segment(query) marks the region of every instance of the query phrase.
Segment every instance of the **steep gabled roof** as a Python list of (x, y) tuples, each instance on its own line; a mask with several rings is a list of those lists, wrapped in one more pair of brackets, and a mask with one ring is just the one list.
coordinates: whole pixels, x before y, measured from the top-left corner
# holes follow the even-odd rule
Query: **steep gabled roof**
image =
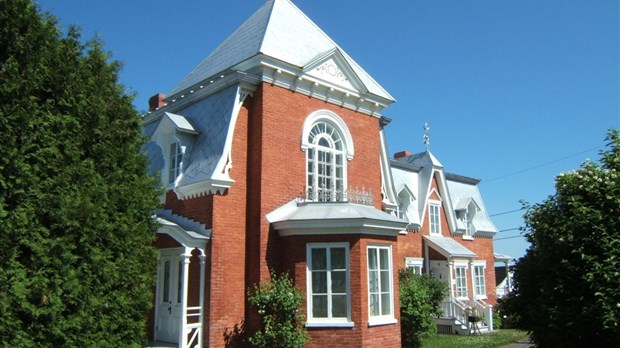
[(350, 69), (354, 74), (357, 81), (370, 93), (394, 102), (392, 97), (328, 36), (299, 9), (289, 0), (267, 0), (261, 7), (181, 81), (172, 91), (173, 95), (200, 83), (229, 69), (233, 69), (241, 63), (261, 54), (302, 69), (313, 66), (318, 62), (335, 52), (335, 57), (341, 57), (346, 63), (344, 68)]

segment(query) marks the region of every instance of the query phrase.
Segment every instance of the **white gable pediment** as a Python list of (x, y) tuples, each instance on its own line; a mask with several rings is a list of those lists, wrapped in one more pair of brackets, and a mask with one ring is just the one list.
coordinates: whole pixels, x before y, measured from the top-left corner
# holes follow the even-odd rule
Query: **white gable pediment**
[(306, 75), (343, 89), (365, 94), (367, 91), (363, 84), (338, 49), (333, 49), (315, 58), (302, 69)]

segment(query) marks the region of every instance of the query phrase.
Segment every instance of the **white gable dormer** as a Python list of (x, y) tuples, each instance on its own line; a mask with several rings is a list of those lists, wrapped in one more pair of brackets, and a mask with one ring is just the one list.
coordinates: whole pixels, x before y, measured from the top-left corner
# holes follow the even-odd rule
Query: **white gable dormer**
[(463, 233), (463, 239), (471, 239), (476, 232), (476, 227), (474, 221), (477, 213), (481, 210), (479, 206), (476, 202), (472, 197), (463, 197), (456, 203), (455, 209), (457, 220), (457, 233)]
[(187, 161), (186, 155), (190, 155), (188, 149), (192, 147), (194, 141), (194, 137), (199, 134), (189, 121), (183, 116), (167, 112), (164, 112), (151, 138), (151, 140), (160, 148), (163, 159), (163, 165), (161, 169), (161, 179), (164, 187), (174, 187), (178, 181), (182, 178), (183, 172), (183, 163)]

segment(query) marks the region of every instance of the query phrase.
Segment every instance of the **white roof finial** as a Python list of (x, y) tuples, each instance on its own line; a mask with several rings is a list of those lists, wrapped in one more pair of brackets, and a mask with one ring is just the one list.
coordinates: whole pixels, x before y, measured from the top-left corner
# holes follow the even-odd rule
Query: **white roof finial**
[(428, 133), (429, 133), (430, 128), (426, 122), (425, 123), (423, 128), (425, 132), (423, 137), (423, 141), (426, 147), (426, 150), (429, 151), (430, 143), (430, 137)]

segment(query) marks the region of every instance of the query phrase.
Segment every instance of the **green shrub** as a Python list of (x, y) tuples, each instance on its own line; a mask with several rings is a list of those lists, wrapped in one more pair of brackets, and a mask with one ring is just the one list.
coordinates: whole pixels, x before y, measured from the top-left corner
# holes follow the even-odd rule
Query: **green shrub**
[(440, 305), (448, 291), (448, 287), (446, 283), (430, 277), (426, 275), (415, 275), (410, 271), (402, 269), (399, 273), (401, 332), (401, 341), (403, 347), (420, 347), (422, 338), (431, 333), (436, 332), (436, 325), (434, 318), (440, 315)]
[(253, 308), (256, 309), (260, 317), (261, 324), (261, 328), (249, 338), (249, 342), (255, 347), (274, 348), (294, 348), (301, 347), (308, 340), (308, 336), (303, 326), (304, 316), (298, 312), (303, 300), (302, 293), (296, 288), (287, 274), (284, 274), (279, 276), (272, 271), (270, 280), (248, 291), (248, 299)]

